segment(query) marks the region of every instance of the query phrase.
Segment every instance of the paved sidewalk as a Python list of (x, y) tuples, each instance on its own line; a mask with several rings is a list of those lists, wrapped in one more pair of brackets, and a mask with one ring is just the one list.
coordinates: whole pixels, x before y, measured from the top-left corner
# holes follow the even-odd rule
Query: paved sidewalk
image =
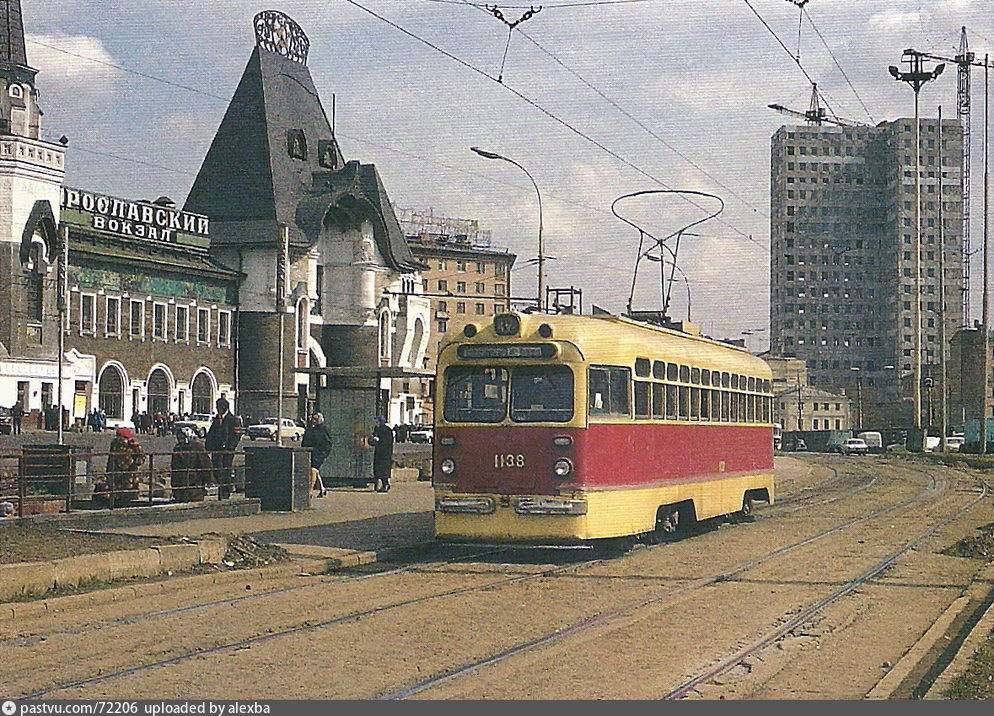
[(294, 513), (284, 512), (264, 512), (249, 516), (185, 521), (180, 523), (123, 528), (111, 530), (118, 533), (157, 536), (183, 535), (192, 536), (211, 533), (234, 534), (249, 534), (261, 541), (272, 543), (289, 543), (372, 551), (421, 544), (433, 539), (433, 495), (430, 482), (395, 482), (388, 493), (342, 488), (330, 490), (325, 498), (312, 499), (310, 509)]

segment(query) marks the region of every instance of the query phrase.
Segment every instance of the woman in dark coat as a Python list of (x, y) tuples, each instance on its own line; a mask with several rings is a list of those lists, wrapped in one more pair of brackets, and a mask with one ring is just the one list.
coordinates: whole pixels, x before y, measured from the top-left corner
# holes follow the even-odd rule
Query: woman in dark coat
[(332, 437), (321, 413), (315, 413), (311, 418), (302, 437), (301, 446), (311, 448), (310, 458), (311, 474), (311, 488), (318, 491), (317, 497), (323, 497), (327, 494), (319, 469), (332, 450)]
[(376, 422), (370, 442), (374, 446), (373, 463), (374, 486), (377, 492), (387, 492), (390, 488), (390, 477), (392, 465), (392, 457), (394, 442), (393, 432), (383, 417), (377, 416), (375, 420)]

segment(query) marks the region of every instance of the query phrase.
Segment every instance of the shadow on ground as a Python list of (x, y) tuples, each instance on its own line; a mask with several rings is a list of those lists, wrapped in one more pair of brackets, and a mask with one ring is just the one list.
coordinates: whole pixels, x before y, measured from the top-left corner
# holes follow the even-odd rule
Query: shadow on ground
[(255, 539), (263, 542), (300, 544), (361, 550), (382, 550), (421, 546), (434, 541), (433, 515), (431, 511), (392, 514), (351, 521), (253, 533)]

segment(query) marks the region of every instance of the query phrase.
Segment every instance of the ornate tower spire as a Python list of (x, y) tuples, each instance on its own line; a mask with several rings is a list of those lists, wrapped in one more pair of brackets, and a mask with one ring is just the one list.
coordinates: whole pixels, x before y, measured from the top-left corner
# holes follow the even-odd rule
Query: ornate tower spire
[(0, 64), (5, 67), (10, 65), (26, 67), (27, 61), (23, 23), (20, 0), (0, 0)]

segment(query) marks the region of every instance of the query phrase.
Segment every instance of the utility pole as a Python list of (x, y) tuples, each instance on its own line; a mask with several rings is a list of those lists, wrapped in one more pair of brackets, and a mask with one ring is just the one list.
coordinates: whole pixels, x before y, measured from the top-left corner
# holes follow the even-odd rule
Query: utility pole
[(914, 90), (916, 168), (915, 179), (915, 207), (914, 282), (913, 289), (914, 297), (915, 355), (913, 377), (913, 423), (916, 433), (916, 440), (920, 436), (923, 450), (926, 443), (927, 431), (922, 433), (922, 370), (923, 360), (921, 257), (922, 253), (921, 232), (921, 132), (919, 105), (919, 93), (924, 84), (940, 75), (946, 65), (940, 64), (930, 71), (923, 70), (922, 55), (912, 50), (905, 50), (902, 60), (909, 63), (909, 72), (902, 72), (895, 66), (889, 66), (889, 73), (896, 79), (907, 83)]
[(803, 426), (802, 417), (803, 411), (802, 388), (800, 376), (800, 371), (797, 375), (797, 409), (798, 413), (797, 418), (797, 429), (799, 432), (803, 430)]
[(947, 392), (947, 346), (946, 323), (945, 258), (944, 212), (943, 207), (944, 202), (943, 139), (942, 109), (941, 104), (938, 108), (938, 171), (939, 193), (938, 214), (939, 274), (939, 332), (940, 354), (940, 427), (941, 431), (940, 444), (940, 452), (947, 452), (948, 419)]
[(983, 374), (981, 382), (982, 390), (980, 405), (979, 440), (979, 454), (987, 454), (987, 405), (989, 390), (989, 374), (990, 370), (989, 345), (990, 318), (989, 314), (990, 292), (990, 272), (989, 268), (990, 250), (989, 209), (989, 64), (989, 56), (985, 53), (984, 62), (984, 119), (983, 156), (984, 178), (983, 205), (983, 271), (982, 342), (983, 358), (981, 362)]
[(64, 395), (64, 365), (66, 322), (68, 309), (67, 293), (68, 289), (69, 226), (63, 222), (59, 232), (60, 240), (57, 267), (57, 311), (58, 315), (57, 396), (58, 409), (57, 422), (57, 442), (60, 446), (64, 444), (63, 407)]
[(283, 224), (280, 228), (280, 233), (276, 264), (276, 307), (278, 314), (278, 385), (277, 408), (276, 446), (283, 447), (282, 430), (284, 393), (285, 345), (285, 317), (288, 291), (289, 275), (289, 227)]

